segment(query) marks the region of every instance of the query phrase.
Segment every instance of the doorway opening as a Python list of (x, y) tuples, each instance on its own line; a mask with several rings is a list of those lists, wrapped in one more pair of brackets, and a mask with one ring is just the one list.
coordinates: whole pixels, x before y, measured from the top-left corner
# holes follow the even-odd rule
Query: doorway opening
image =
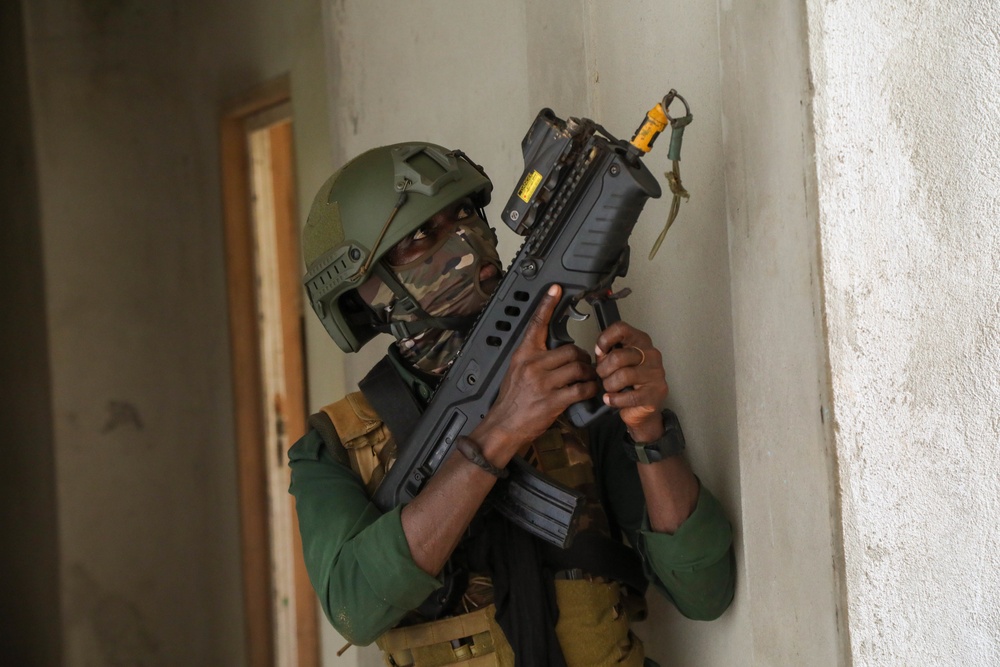
[(231, 349), (239, 477), (244, 604), (249, 665), (256, 667), (315, 667), (320, 663), (316, 599), (305, 571), (292, 497), (288, 493), (287, 449), (305, 432), (307, 411), (297, 215), (294, 174), (292, 120), (289, 80), (282, 76), (227, 106), (221, 122), (222, 168)]

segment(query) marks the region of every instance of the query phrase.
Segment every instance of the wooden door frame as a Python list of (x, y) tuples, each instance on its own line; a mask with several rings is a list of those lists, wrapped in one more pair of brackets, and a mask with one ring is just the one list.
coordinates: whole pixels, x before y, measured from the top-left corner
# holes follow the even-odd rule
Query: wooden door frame
[[(255, 270), (253, 222), (251, 205), (250, 156), (247, 141), (247, 120), (274, 107), (290, 103), (291, 97), (290, 77), (285, 75), (268, 82), (225, 105), (220, 122), (222, 185), (230, 340), (240, 508), (243, 593), (248, 666), (271, 667), (274, 661), (274, 621), (272, 613), (272, 581), (268, 519), (267, 475), (265, 466), (264, 425)], [(315, 597), (302, 565), (301, 548), (296, 530), (294, 550), (297, 558), (295, 575), (297, 634), (300, 667), (319, 665), (319, 632)]]

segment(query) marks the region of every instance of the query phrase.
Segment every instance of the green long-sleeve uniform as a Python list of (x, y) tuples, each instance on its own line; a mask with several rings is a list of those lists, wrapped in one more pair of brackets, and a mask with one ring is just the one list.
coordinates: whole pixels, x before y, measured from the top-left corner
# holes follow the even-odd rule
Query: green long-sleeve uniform
[[(310, 431), (288, 451), (293, 476), (290, 491), (295, 497), (307, 571), (328, 619), (345, 638), (358, 645), (368, 645), (442, 585), (439, 580), (421, 570), (413, 561), (401, 524), (399, 507), (383, 515), (369, 500), (361, 480), (350, 468), (345, 457), (326, 445), (317, 431)], [(619, 420), (607, 420), (590, 431), (591, 454), (606, 510), (613, 517), (642, 558), (647, 576), (688, 618), (709, 620), (717, 617), (728, 607), (734, 591), (730, 525), (714, 496), (702, 485), (696, 509), (673, 536), (650, 531), (636, 465), (627, 459), (621, 445), (624, 427)]]

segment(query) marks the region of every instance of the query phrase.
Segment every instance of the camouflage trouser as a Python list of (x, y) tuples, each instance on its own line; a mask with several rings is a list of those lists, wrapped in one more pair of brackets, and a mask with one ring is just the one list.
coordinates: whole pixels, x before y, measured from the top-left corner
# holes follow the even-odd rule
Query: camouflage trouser
[[(560, 617), (556, 630), (568, 667), (600, 667), (609, 666), (640, 667), (645, 659), (642, 642), (630, 632), (628, 615), (620, 586), (616, 583), (581, 580), (557, 580), (555, 584)], [(490, 605), (477, 611), (433, 622), (391, 630), (376, 641), (389, 667), (440, 667), (446, 665), (513, 667), (514, 661), (510, 646), (494, 618), (495, 606)]]

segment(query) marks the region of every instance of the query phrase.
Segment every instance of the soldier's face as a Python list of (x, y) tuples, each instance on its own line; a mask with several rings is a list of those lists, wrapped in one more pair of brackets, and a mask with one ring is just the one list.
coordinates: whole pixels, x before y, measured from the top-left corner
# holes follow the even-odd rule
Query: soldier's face
[[(441, 269), (451, 271), (459, 270), (472, 276), (478, 290), (487, 297), (493, 293), (501, 277), (499, 259), (496, 253), (497, 240), (495, 234), (478, 216), (471, 200), (466, 198), (454, 203), (431, 217), (425, 224), (395, 245), (387, 254), (388, 263), (402, 274), (406, 274), (422, 263), (430, 267), (440, 265)], [(471, 251), (456, 250), (454, 242), (456, 235), (470, 241)], [(465, 254), (461, 257), (450, 257), (457, 252)], [(438, 257), (439, 252), (449, 256)], [(476, 266), (470, 266), (467, 262), (473, 262)]]
[[(436, 214), (419, 229), (398, 243), (386, 255), (387, 262), (402, 284), (425, 312), (434, 317), (477, 314), (501, 282), (501, 268), (495, 233), (477, 214), (470, 199), (459, 201)], [(393, 313), (396, 296), (376, 275), (359, 287), (359, 293), (368, 304), (387, 321), (396, 318), (414, 320), (417, 314)]]

